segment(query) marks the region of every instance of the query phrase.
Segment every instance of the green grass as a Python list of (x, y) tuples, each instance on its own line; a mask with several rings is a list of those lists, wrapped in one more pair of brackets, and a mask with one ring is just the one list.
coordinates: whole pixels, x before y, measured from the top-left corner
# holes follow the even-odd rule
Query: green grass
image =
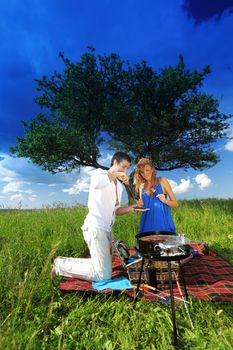
[[(77, 293), (62, 293), (55, 288), (50, 278), (51, 262), (55, 256), (62, 255), (78, 257), (86, 254), (86, 248), (82, 236), (81, 226), (87, 212), (85, 207), (61, 209), (46, 209), (34, 211), (17, 210), (13, 211), (0, 211), (0, 350), (56, 349), (104, 349), (108, 350), (158, 349), (164, 350), (172, 349), (172, 326), (169, 307), (160, 303), (146, 303), (139, 300), (134, 308), (132, 301), (123, 295), (100, 295), (93, 297), (87, 294)], [(178, 232), (185, 232), (188, 238), (205, 242), (227, 260), (233, 263), (232, 245), (233, 233), (233, 200), (208, 199), (202, 200), (182, 201), (180, 208), (172, 211)], [(227, 303), (200, 301), (191, 298), (190, 312), (194, 323), (194, 330), (191, 330), (189, 321), (182, 306), (178, 307), (176, 312), (182, 349), (200, 349), (229, 350), (233, 348), (233, 304)], [(139, 225), (139, 215), (129, 215), (116, 218), (114, 229), (114, 236), (125, 241), (129, 246), (134, 244)]]

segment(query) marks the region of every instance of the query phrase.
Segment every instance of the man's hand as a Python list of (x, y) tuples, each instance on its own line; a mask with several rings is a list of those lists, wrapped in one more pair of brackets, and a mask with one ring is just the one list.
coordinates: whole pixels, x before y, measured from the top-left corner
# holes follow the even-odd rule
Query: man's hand
[(114, 173), (116, 178), (122, 181), (124, 184), (129, 185), (129, 178), (127, 176), (124, 172), (116, 172)]
[(138, 214), (140, 212), (135, 209), (136, 205), (131, 205), (133, 206), (127, 207), (129, 208), (129, 212), (134, 214)]
[(108, 174), (110, 181), (114, 181), (114, 180), (118, 179), (124, 183), (125, 185), (129, 185), (129, 179), (125, 173), (124, 172), (120, 172), (108, 171)]

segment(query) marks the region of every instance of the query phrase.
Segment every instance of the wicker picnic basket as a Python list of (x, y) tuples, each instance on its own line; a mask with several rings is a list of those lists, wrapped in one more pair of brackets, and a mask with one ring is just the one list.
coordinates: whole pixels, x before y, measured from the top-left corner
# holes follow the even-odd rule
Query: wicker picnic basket
[[(157, 288), (162, 289), (167, 289), (169, 285), (169, 280), (168, 263), (165, 261), (157, 261), (145, 259), (144, 267), (143, 270), (141, 278), (141, 282), (144, 283), (151, 284), (150, 280), (151, 280), (152, 275), (157, 282)], [(141, 261), (137, 262), (127, 267), (126, 265), (126, 270), (128, 274), (130, 282), (135, 285), (138, 281), (141, 267)], [(176, 263), (172, 263), (172, 271), (174, 271), (175, 272), (177, 277), (179, 278), (179, 265)], [(176, 281), (174, 273), (172, 273), (172, 280), (174, 284)]]
[[(166, 261), (158, 261), (146, 259), (145, 260), (144, 266), (141, 278), (141, 283), (145, 283), (150, 284), (149, 278), (151, 278), (151, 271), (154, 276), (154, 280), (156, 277), (157, 284), (157, 288), (162, 289), (167, 289), (169, 281), (168, 262)], [(112, 254), (119, 257), (121, 259), (122, 265), (128, 274), (130, 282), (133, 284), (137, 284), (139, 277), (141, 267), (141, 263), (142, 259), (139, 259), (134, 262), (127, 264), (126, 254), (122, 254), (117, 244), (118, 241), (113, 241), (112, 248)], [(177, 262), (172, 262), (172, 269), (176, 274), (178, 278), (180, 273), (179, 266)], [(128, 249), (128, 255), (130, 258), (130, 251), (131, 250), (124, 246), (124, 249), (127, 250)], [(174, 272), (172, 275), (172, 279), (175, 284), (175, 280), (176, 281)]]

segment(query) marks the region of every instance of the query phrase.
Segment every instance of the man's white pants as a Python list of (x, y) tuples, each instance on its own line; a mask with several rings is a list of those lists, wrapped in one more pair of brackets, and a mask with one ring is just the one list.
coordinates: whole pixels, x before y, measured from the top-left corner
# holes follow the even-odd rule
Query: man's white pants
[(56, 274), (69, 277), (78, 277), (84, 279), (90, 279), (94, 281), (99, 281), (111, 279), (112, 275), (112, 257), (111, 253), (112, 239), (112, 233), (98, 228), (90, 227), (83, 231), (83, 235), (86, 242), (88, 246), (90, 252), (91, 258), (80, 258), (60, 257), (56, 258), (54, 262)]

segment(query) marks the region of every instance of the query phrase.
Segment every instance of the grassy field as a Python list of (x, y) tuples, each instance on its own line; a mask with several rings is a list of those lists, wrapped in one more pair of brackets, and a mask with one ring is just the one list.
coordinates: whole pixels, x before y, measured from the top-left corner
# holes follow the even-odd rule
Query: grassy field
[[(0, 350), (59, 349), (103, 349), (107, 350), (120, 349), (126, 350), (141, 349), (172, 349), (172, 326), (169, 307), (160, 303), (146, 303), (140, 300), (134, 308), (131, 300), (121, 295), (114, 295), (90, 297), (80, 293), (62, 293), (54, 287), (50, 277), (51, 262), (55, 256), (62, 255), (78, 257), (87, 253), (80, 228), (87, 211), (85, 207), (66, 209), (46, 209), (34, 211), (17, 210), (13, 211), (1, 210), (0, 215), (0, 345)], [(204, 242), (233, 264), (233, 199), (225, 200), (210, 199), (204, 200), (182, 201), (179, 209), (172, 211), (178, 232), (185, 232), (187, 237)], [(227, 303), (200, 301), (191, 299), (190, 311), (194, 324), (194, 330), (190, 329), (189, 321), (182, 306), (177, 308), (177, 319), (181, 342), (181, 349), (190, 349), (233, 350), (233, 304)], [(139, 215), (128, 215), (117, 218), (114, 228), (114, 236), (130, 245), (134, 245), (134, 235), (138, 233)]]

